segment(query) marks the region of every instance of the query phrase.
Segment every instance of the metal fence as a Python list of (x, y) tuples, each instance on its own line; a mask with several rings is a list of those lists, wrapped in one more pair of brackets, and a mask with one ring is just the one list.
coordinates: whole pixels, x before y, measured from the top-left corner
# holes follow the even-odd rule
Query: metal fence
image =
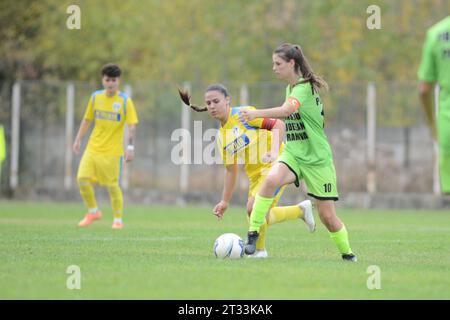
[[(326, 131), (333, 149), (340, 193), (357, 192), (398, 193), (436, 193), (435, 157), (433, 146), (417, 96), (415, 83), (385, 83), (377, 84), (355, 83), (350, 85), (335, 85), (329, 92), (322, 95), (325, 108)], [(0, 90), (0, 123), (4, 125), (7, 142), (7, 161), (2, 167), (1, 184), (2, 190), (28, 191), (76, 190), (75, 178), (80, 156), (71, 154), (71, 146), (91, 93), (100, 87), (92, 83), (70, 82), (22, 81), (14, 84), (4, 84)], [(221, 192), (224, 166), (199, 164), (179, 165), (171, 162), (171, 153), (178, 142), (172, 139), (173, 130), (184, 127), (191, 133), (191, 150), (204, 148), (211, 142), (193, 129), (195, 121), (201, 121), (203, 131), (217, 127), (217, 123), (205, 113), (198, 114), (191, 112), (180, 103), (177, 93), (177, 85), (157, 82), (143, 82), (124, 86), (135, 102), (140, 122), (137, 127), (136, 150), (136, 160), (126, 167), (124, 187), (132, 189), (157, 190), (168, 192), (185, 192), (194, 190), (202, 192)], [(262, 82), (253, 84), (225, 83), (231, 92), (233, 105), (253, 105), (259, 107), (279, 106), (284, 98), (284, 85), (279, 83)], [(185, 84), (190, 87), (195, 102), (202, 103), (205, 84)], [(238, 190), (245, 191), (247, 186), (244, 174), (240, 174)]]

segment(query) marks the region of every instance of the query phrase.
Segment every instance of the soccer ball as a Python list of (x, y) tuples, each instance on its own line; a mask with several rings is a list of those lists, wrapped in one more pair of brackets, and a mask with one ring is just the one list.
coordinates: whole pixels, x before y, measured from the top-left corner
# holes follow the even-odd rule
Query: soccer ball
[(231, 233), (225, 233), (218, 237), (215, 241), (214, 247), (214, 251), (216, 258), (225, 259), (225, 258), (236, 259), (242, 258), (244, 253), (244, 243), (242, 239), (238, 235)]

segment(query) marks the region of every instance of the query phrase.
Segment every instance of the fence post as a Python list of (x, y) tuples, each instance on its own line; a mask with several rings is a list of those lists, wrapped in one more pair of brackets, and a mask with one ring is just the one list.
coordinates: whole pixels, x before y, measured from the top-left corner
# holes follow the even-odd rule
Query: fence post
[[(188, 190), (189, 184), (189, 164), (184, 162), (184, 160), (180, 167), (180, 191), (185, 194)], [(190, 109), (185, 106), (183, 102), (181, 102), (181, 128), (190, 132)], [(191, 144), (183, 138), (183, 152), (189, 152), (190, 155), (190, 150)], [(191, 87), (190, 83), (186, 82), (183, 85), (185, 90), (191, 91)], [(184, 154), (183, 159), (185, 159)]]
[[(433, 141), (433, 194), (436, 195), (440, 195), (441, 193), (440, 183), (439, 166), (439, 146), (437, 142), (438, 141)], [(439, 97), (440, 89), (439, 85), (436, 85), (434, 89), (434, 95), (435, 121), (437, 121), (437, 117), (439, 112)]]
[[(129, 183), (130, 177), (131, 167), (130, 163), (126, 163), (124, 159), (123, 166), (123, 168), (121, 185), (124, 190), (127, 190), (129, 187)], [(132, 94), (132, 87), (129, 85), (125, 85), (124, 88), (124, 92), (127, 96), (131, 98)], [(127, 145), (129, 140), (129, 136), (128, 125), (124, 126), (126, 127), (124, 133), (124, 139), (125, 145)], [(125, 122), (126, 124), (126, 119), (125, 118)], [(135, 136), (135, 140), (136, 142), (136, 138)]]
[(18, 186), (19, 157), (20, 139), (20, 104), (21, 90), (21, 86), (20, 82), (16, 82), (13, 86), (12, 99), (12, 104), (11, 127), (11, 156), (10, 179), (10, 185), (11, 189), (15, 190)]
[(241, 85), (240, 90), (240, 104), (241, 106), (245, 106), (249, 104), (249, 93), (247, 83), (246, 85), (245, 83)]
[[(248, 106), (249, 104), (249, 93), (248, 86), (246, 83), (242, 83), (240, 87), (240, 98), (239, 102), (241, 106)], [(238, 186), (241, 192), (245, 192), (248, 186), (248, 180), (246, 177), (245, 170), (243, 166), (239, 166), (242, 174), (238, 174)]]
[(374, 194), (376, 191), (376, 88), (374, 82), (369, 82), (367, 88), (367, 165), (368, 169), (367, 174), (367, 192), (370, 194)]
[(65, 129), (66, 139), (65, 162), (64, 190), (70, 190), (72, 185), (72, 167), (73, 155), (72, 148), (73, 140), (74, 118), (74, 106), (75, 92), (75, 88), (73, 83), (68, 83), (66, 90), (66, 120)]

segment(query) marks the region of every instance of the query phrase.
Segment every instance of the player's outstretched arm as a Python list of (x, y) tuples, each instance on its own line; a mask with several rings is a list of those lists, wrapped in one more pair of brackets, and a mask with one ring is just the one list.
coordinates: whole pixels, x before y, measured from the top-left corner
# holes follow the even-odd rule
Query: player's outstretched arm
[(236, 183), (238, 171), (238, 166), (236, 164), (226, 166), (225, 174), (224, 179), (224, 184), (222, 196), (222, 200), (215, 206), (213, 210), (213, 214), (220, 220), (227, 209), (233, 193)]
[(279, 152), (279, 150), (284, 140), (285, 132), (285, 125), (283, 121), (279, 120), (274, 120), (276, 121), (274, 124), (270, 129), (270, 131), (272, 131), (273, 138), (272, 139), (271, 146), (271, 150), (264, 155), (263, 156), (262, 161), (265, 163), (269, 163), (274, 161), (278, 158)]
[(80, 125), (77, 135), (73, 144), (73, 150), (75, 154), (80, 154), (81, 142), (84, 136), (87, 132), (91, 124), (91, 121), (89, 120), (83, 119)]
[(241, 111), (242, 120), (246, 121), (250, 121), (257, 118), (278, 118), (282, 119), (290, 115), (297, 110), (300, 106), (298, 101), (287, 100), (282, 106), (266, 109), (262, 109), (250, 110), (246, 109)]

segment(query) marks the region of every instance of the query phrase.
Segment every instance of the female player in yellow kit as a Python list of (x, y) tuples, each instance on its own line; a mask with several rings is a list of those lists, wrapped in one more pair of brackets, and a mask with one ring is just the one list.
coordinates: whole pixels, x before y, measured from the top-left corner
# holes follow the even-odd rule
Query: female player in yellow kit
[[(180, 96), (184, 103), (198, 112), (207, 111), (211, 117), (219, 121), (221, 125), (218, 140), (218, 144), (225, 167), (225, 173), (222, 200), (214, 207), (213, 212), (218, 219), (222, 218), (229, 205), (235, 185), (238, 171), (238, 159), (242, 159), (249, 182), (249, 188), (247, 204), (247, 212), (249, 216), (253, 207), (255, 196), (271, 167), (271, 162), (275, 160), (282, 151), (285, 126), (282, 121), (268, 118), (258, 118), (246, 123), (239, 120), (242, 109), (254, 109), (254, 107), (247, 106), (239, 107), (230, 107), (231, 99), (226, 88), (222, 84), (208, 86), (205, 93), (205, 101), (206, 107), (200, 107), (191, 104), (188, 92), (180, 90)], [(251, 257), (262, 258), (268, 257), (265, 246), (266, 232), (267, 226), (287, 220), (301, 218), (306, 222), (311, 233), (316, 229), (310, 200), (306, 200), (295, 206), (283, 207), (275, 207), (284, 191), (284, 187), (277, 190), (274, 200), (261, 228), (255, 252)]]
[(98, 209), (92, 184), (96, 183), (108, 189), (114, 216), (113, 229), (120, 229), (124, 226), (122, 221), (123, 209), (123, 196), (119, 184), (123, 166), (123, 134), (125, 123), (129, 126), (129, 139), (124, 161), (132, 161), (134, 157), (134, 148), (133, 141), (138, 120), (133, 102), (127, 95), (118, 90), (121, 71), (117, 65), (107, 64), (102, 69), (102, 83), (105, 89), (94, 92), (91, 97), (74, 143), (72, 148), (77, 155), (80, 151), (81, 141), (93, 121), (95, 123), (85, 151), (80, 163), (77, 177), (81, 195), (89, 211), (78, 225), (84, 227), (101, 218), (102, 214)]

